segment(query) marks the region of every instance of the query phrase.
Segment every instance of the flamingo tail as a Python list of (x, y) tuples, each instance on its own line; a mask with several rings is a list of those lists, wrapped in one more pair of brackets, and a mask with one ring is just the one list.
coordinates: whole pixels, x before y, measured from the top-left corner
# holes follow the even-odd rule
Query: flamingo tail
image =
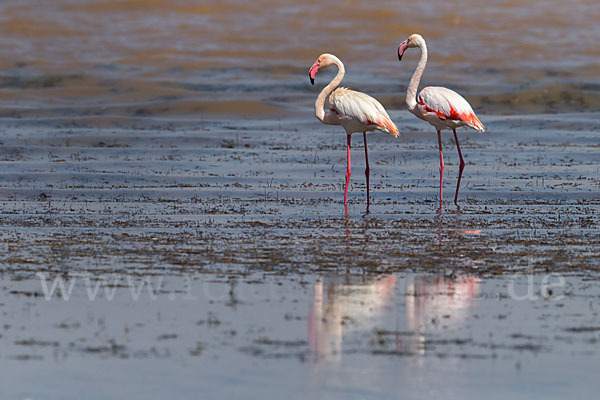
[(382, 117), (377, 121), (377, 125), (382, 128), (383, 128), (384, 132), (388, 133), (395, 137), (399, 137), (399, 131), (397, 127), (389, 118)]
[(474, 113), (472, 113), (468, 115), (462, 118), (460, 118), (468, 124), (468, 126), (480, 132), (484, 132), (485, 128), (481, 121), (478, 118)]

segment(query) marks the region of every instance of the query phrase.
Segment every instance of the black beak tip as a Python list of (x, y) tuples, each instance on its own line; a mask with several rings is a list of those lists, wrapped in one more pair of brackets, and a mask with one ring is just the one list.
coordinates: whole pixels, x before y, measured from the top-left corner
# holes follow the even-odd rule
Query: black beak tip
[(311, 85), (314, 85), (314, 79), (313, 78), (309, 76), (311, 83)]
[(399, 52), (398, 55), (398, 60), (401, 61), (402, 59), (402, 54), (401, 56)]

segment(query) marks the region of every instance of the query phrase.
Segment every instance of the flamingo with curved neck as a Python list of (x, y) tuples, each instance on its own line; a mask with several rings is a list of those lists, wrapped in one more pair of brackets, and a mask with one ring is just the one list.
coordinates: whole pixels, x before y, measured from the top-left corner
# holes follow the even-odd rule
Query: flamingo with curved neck
[(426, 121), (436, 128), (438, 139), (438, 144), (440, 156), (440, 215), (442, 211), (442, 200), (443, 174), (444, 166), (441, 137), (441, 129), (452, 129), (454, 136), (460, 160), (459, 175), (455, 194), (454, 203), (458, 206), (457, 200), (463, 171), (465, 166), (456, 131), (457, 127), (467, 126), (480, 132), (484, 132), (484, 126), (475, 114), (469, 103), (460, 95), (454, 91), (443, 87), (426, 87), (417, 95), (418, 86), (427, 62), (428, 55), (426, 43), (422, 36), (418, 34), (412, 34), (398, 46), (398, 57), (400, 62), (405, 51), (409, 48), (421, 48), (421, 56), (407, 89), (406, 102), (409, 111), (419, 118)]
[[(342, 87), (338, 88), (345, 74), (345, 69), (343, 64), (335, 55), (324, 53), (318, 57), (309, 70), (309, 77), (312, 85), (318, 72), (332, 65), (337, 66), (338, 72), (331, 82), (322, 89), (315, 102), (315, 116), (323, 123), (329, 125), (340, 125), (345, 129), (347, 136), (347, 165), (344, 204), (347, 205), (347, 197), (349, 180), (351, 173), (351, 134), (357, 132), (363, 132), (366, 166), (365, 172), (367, 191), (367, 213), (370, 205), (369, 184), (370, 171), (368, 157), (366, 131), (378, 130), (396, 137), (400, 134), (398, 129), (382, 105), (375, 99), (368, 95)], [(325, 101), (329, 97), (329, 112), (325, 112)]]

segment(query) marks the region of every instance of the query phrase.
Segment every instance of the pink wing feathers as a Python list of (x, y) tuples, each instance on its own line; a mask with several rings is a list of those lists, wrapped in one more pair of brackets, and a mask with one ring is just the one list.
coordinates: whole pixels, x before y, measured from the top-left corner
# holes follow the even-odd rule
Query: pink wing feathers
[(329, 99), (332, 110), (341, 116), (346, 116), (355, 118), (363, 124), (377, 126), (377, 129), (394, 136), (398, 136), (399, 132), (397, 128), (382, 105), (374, 98), (366, 94), (345, 88), (338, 88), (331, 94)]
[(417, 98), (418, 104), (425, 112), (435, 113), (439, 118), (443, 120), (447, 119), (451, 120), (462, 121), (470, 127), (480, 132), (484, 132), (485, 128), (474, 112), (469, 103), (459, 94), (449, 89), (442, 87), (425, 87), (419, 94)]

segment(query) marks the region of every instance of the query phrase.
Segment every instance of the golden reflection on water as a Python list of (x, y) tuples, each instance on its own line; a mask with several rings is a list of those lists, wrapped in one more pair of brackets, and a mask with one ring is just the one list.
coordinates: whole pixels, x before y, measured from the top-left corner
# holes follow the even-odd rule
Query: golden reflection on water
[[(350, 87), (359, 82), (365, 91), (383, 94), (383, 102), (400, 108), (402, 93), (417, 58), (416, 53), (402, 66), (395, 60), (395, 46), (410, 33), (421, 32), (429, 42), (430, 60), (424, 79), (425, 84), (447, 84), (470, 96), (474, 106), (484, 111), (521, 110), (525, 111), (591, 108), (599, 105), (593, 84), (599, 76), (600, 5), (594, 0), (524, 2), (503, 0), (491, 0), (484, 3), (469, 0), (417, 2), (375, 0), (371, 2), (345, 1), (341, 3), (260, 0), (250, 3), (240, 1), (134, 0), (29, 1), (7, 0), (0, 4), (0, 78), (4, 79), (0, 107), (25, 109), (57, 103), (77, 106), (82, 103), (101, 113), (101, 106), (160, 104), (168, 103), (170, 115), (202, 113), (273, 115), (273, 108), (288, 103), (310, 107), (312, 94), (304, 78), (307, 64), (324, 51), (336, 53), (346, 62)], [(185, 103), (190, 102), (222, 102), (212, 107), (186, 108)], [(49, 86), (35, 78), (58, 77)], [(153, 107), (150, 115), (161, 115), (165, 108)], [(514, 100), (514, 91), (524, 95)], [(247, 110), (248, 102), (259, 104)], [(233, 100), (247, 103), (226, 103)]]
[[(340, 4), (308, 0), (302, 3), (283, 1), (259, 0), (251, 4), (240, 1), (129, 0), (113, 1), (83, 0), (79, 1), (7, 0), (0, 5), (2, 43), (12, 42), (16, 47), (3, 46), (2, 54), (21, 54), (21, 60), (60, 65), (72, 62), (91, 62), (128, 60), (141, 67), (152, 58), (161, 67), (177, 65), (186, 60), (227, 67), (232, 65), (295, 65), (302, 66), (317, 53), (328, 51), (336, 52), (349, 62), (375, 64), (374, 60), (390, 60), (385, 64), (394, 65), (394, 46), (412, 32), (422, 32), (431, 43), (432, 58), (443, 66), (465, 61), (483, 63), (489, 66), (510, 65), (527, 60), (559, 61), (568, 56), (600, 55), (596, 42), (600, 8), (595, 0), (574, 0), (567, 3), (555, 0), (538, 1), (535, 5), (518, 1), (490, 0), (484, 4), (471, 0), (417, 2), (375, 0), (369, 3), (347, 0)], [(57, 58), (68, 54), (71, 58)]]

